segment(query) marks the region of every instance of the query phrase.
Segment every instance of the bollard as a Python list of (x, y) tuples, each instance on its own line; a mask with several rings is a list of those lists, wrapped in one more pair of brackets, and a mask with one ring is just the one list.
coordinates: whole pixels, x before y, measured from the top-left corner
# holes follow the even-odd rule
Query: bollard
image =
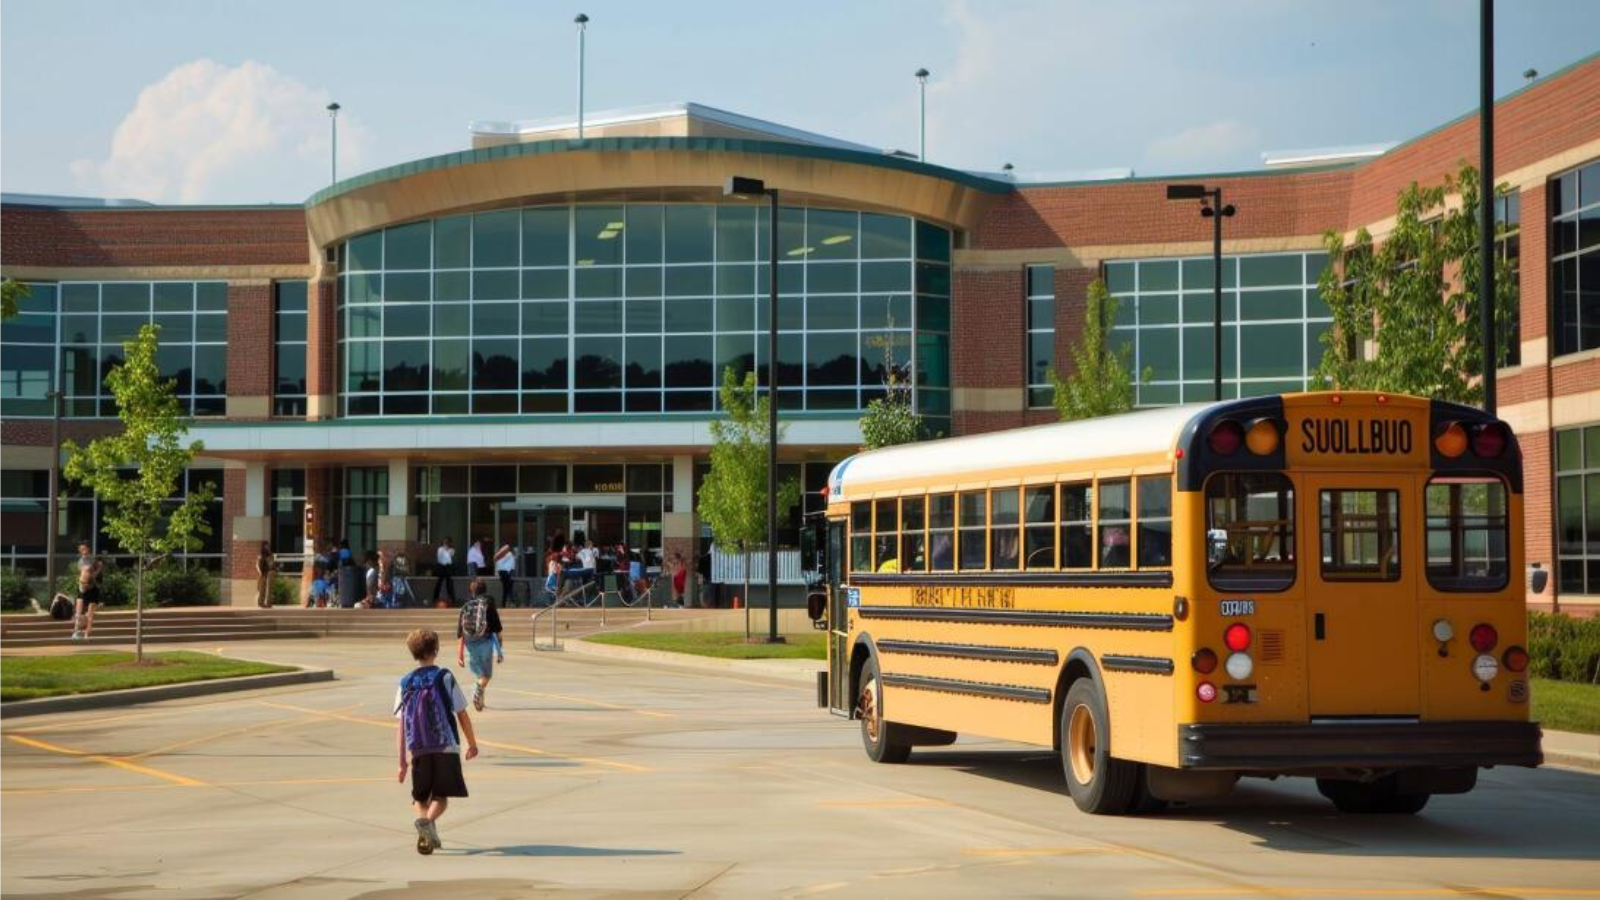
[(816, 699), (818, 708), (826, 708), (829, 706), (828, 683), (828, 672), (825, 670), (820, 670), (816, 672)]

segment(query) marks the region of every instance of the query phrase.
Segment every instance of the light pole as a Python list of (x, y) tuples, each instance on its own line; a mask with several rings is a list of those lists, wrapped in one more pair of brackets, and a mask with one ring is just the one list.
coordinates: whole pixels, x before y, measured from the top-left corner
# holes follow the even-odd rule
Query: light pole
[(331, 139), (330, 172), (330, 183), (337, 183), (337, 117), (342, 105), (336, 102), (332, 102), (327, 105), (326, 109), (330, 117)]
[(47, 505), (48, 525), (47, 531), (46, 594), (53, 599), (56, 592), (57, 560), (57, 534), (59, 527), (60, 461), (62, 405), (63, 397), (59, 384), (60, 372), (54, 374), (58, 381), (56, 388), (47, 393), (47, 398), (51, 400), (53, 409), (51, 451), (49, 475), (49, 497)]
[(1480, 0), (1480, 246), (1479, 250), (1480, 276), (1479, 294), (1480, 322), (1482, 335), (1484, 411), (1495, 416), (1497, 405), (1496, 368), (1498, 359), (1495, 322), (1495, 196), (1493, 143), (1494, 139), (1493, 46), (1494, 0)]
[(918, 157), (919, 161), (926, 162), (926, 85), (930, 72), (925, 68), (919, 68), (914, 74), (919, 84), (919, 152)]
[(777, 596), (778, 570), (776, 547), (778, 434), (778, 317), (779, 269), (778, 261), (779, 191), (775, 188), (767, 188), (761, 179), (731, 176), (724, 186), (724, 197), (750, 197), (764, 195), (769, 199), (769, 291), (768, 322), (768, 407), (767, 538), (769, 622), (768, 643), (783, 643), (778, 633)]
[(585, 45), (586, 25), (589, 21), (589, 17), (581, 12), (573, 20), (577, 27), (578, 41), (577, 113), (577, 140), (584, 141), (584, 93)]
[(1223, 204), (1221, 187), (1207, 188), (1203, 185), (1187, 184), (1167, 185), (1166, 196), (1169, 201), (1198, 199), (1202, 201), (1201, 216), (1213, 218), (1213, 263), (1214, 335), (1213, 348), (1214, 376), (1214, 401), (1222, 401), (1222, 357), (1223, 335), (1222, 294), (1222, 218), (1235, 216), (1235, 206)]

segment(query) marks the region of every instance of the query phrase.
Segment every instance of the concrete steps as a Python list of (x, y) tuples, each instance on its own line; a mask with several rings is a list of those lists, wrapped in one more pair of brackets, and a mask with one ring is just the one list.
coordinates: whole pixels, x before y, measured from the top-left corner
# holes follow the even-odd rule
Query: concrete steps
[[(317, 636), (313, 631), (282, 623), (259, 610), (206, 609), (146, 610), (143, 623), (143, 640), (153, 643), (170, 643), (303, 638)], [(72, 623), (41, 616), (7, 616), (0, 620), (0, 645), (10, 648), (89, 644), (98, 645), (132, 643), (135, 636), (135, 613), (117, 611), (97, 613), (92, 637), (87, 641), (71, 641)]]

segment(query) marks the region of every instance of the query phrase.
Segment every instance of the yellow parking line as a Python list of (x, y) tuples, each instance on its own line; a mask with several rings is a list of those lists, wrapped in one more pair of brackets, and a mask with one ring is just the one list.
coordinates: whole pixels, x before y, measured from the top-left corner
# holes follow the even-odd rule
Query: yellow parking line
[[(300, 778), (200, 783), (192, 786), (215, 789), (317, 785), (372, 784), (394, 784), (396, 780), (393, 775), (378, 777), (353, 777)], [(0, 795), (7, 798), (82, 793), (105, 793), (135, 791), (157, 791), (190, 786), (171, 783), (159, 784), (122, 785), (113, 787), (0, 788)], [(531, 778), (591, 777), (576, 772), (558, 770), (509, 772), (508, 771), (473, 771), (472, 780), (513, 780)]]
[[(479, 739), (478, 745), (538, 756), (547, 756), (632, 772), (647, 772), (649, 768), (632, 764), (596, 758), (565, 755), (528, 746), (498, 741)], [(262, 700), (257, 700), (258, 704), (274, 708), (306, 713), (349, 722), (392, 729), (397, 726), (394, 719), (378, 719), (314, 709)]]
[(1112, 854), (1124, 852), (1117, 848), (1109, 847), (969, 847), (962, 850), (963, 855), (976, 856), (1054, 856), (1100, 854)]
[(672, 714), (663, 712), (632, 707), (579, 697), (551, 693), (537, 692), (501, 687), (496, 689), (497, 693), (504, 692), (533, 697), (539, 697), (585, 704), (607, 709), (630, 712), (644, 716), (662, 718), (673, 718)]
[(863, 800), (829, 800), (819, 801), (818, 805), (825, 808), (904, 808), (927, 807), (945, 807), (951, 805), (946, 801), (924, 798), (899, 798), (895, 799)]
[(1277, 888), (1254, 886), (1236, 886), (1225, 888), (1174, 889), (1143, 890), (1135, 892), (1140, 896), (1227, 896), (1248, 895), (1293, 897), (1300, 896), (1362, 896), (1385, 897), (1390, 896), (1445, 897), (1495, 895), (1527, 896), (1600, 897), (1600, 890), (1588, 889), (1491, 886), (1473, 887), (1444, 887), (1403, 889), (1299, 888)]
[(205, 786), (205, 782), (157, 769), (133, 763), (123, 759), (67, 748), (19, 735), (7, 735), (8, 740), (30, 747), (69, 756), (77, 757), (168, 781), (181, 786), (190, 787)]

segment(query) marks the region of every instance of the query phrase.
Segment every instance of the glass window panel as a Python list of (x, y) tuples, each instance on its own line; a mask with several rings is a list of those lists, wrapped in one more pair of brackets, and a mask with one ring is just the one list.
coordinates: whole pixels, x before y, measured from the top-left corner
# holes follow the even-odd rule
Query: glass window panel
[(1106, 262), (1104, 266), (1104, 275), (1108, 290), (1113, 294), (1132, 293), (1135, 289), (1136, 264), (1131, 262)]
[(645, 300), (628, 300), (625, 304), (625, 329), (628, 334), (648, 334), (659, 333), (662, 329), (662, 301), (658, 299), (649, 299)]
[(863, 213), (860, 217), (861, 241), (861, 256), (865, 259), (908, 259), (911, 255), (911, 221), (908, 217)]
[(715, 208), (711, 206), (693, 205), (672, 205), (666, 207), (664, 215), (665, 241), (665, 261), (669, 263), (700, 262), (711, 262), (713, 258)]
[(1310, 319), (1331, 318), (1332, 312), (1319, 290), (1314, 287), (1305, 290), (1305, 297), (1306, 317)]
[(710, 297), (704, 298), (679, 298), (666, 301), (665, 328), (668, 332), (710, 332), (712, 328), (715, 301)]
[(60, 285), (60, 291), (62, 310), (66, 312), (99, 313), (99, 283), (72, 283)]
[(219, 343), (227, 341), (227, 319), (226, 315), (208, 314), (196, 314), (194, 321), (195, 332), (194, 337), (195, 341), (201, 343)]
[[(96, 315), (63, 315), (61, 319), (61, 339), (63, 343), (95, 343), (99, 341), (100, 318)], [(42, 339), (46, 343), (53, 340), (53, 336)]]
[(1141, 370), (1151, 369), (1153, 380), (1158, 381), (1176, 380), (1179, 376), (1179, 361), (1178, 354), (1180, 330), (1175, 328), (1141, 329), (1138, 365)]
[(719, 334), (716, 338), (716, 363), (715, 374), (719, 381), (723, 372), (730, 368), (734, 370), (735, 377), (742, 378), (745, 373), (753, 369), (755, 362), (754, 343), (751, 335), (737, 334), (733, 335)]
[(664, 384), (669, 388), (707, 388), (715, 385), (712, 371), (713, 341), (709, 335), (683, 336), (674, 335), (665, 337), (663, 351)]
[(1137, 478), (1138, 525), (1138, 567), (1169, 567), (1172, 563), (1171, 481), (1167, 476)]
[[(471, 321), (469, 307), (457, 306), (433, 306), (433, 336), (438, 337), (464, 337), (469, 334)], [(351, 311), (353, 317), (359, 311)]]
[(522, 388), (529, 390), (565, 390), (568, 385), (568, 347), (566, 339), (529, 339), (522, 342)]
[(916, 268), (916, 289), (918, 293), (946, 296), (950, 295), (950, 270), (948, 265), (936, 263), (919, 263)]
[(194, 306), (194, 287), (193, 283), (171, 282), (158, 282), (153, 285), (154, 303), (154, 312), (191, 312)]
[(1244, 256), (1239, 258), (1240, 276), (1243, 287), (1262, 287), (1284, 285), (1300, 286), (1303, 282), (1303, 256), (1299, 254), (1286, 255)]
[(1142, 294), (1138, 301), (1138, 321), (1140, 326), (1163, 324), (1176, 324), (1179, 320), (1179, 311), (1178, 294)]
[(655, 266), (631, 267), (625, 270), (625, 292), (628, 297), (660, 297), (663, 293), (663, 285), (662, 268)]
[(621, 264), (624, 260), (624, 242), (622, 235), (626, 225), (623, 206), (579, 206), (575, 212), (575, 261), (578, 266), (606, 265)]
[(425, 221), (385, 229), (384, 266), (385, 270), (428, 269), (432, 267), (431, 248), (432, 244), (431, 223)]
[(302, 345), (279, 345), (275, 350), (275, 393), (281, 395), (297, 395), (306, 393), (306, 347)]
[(569, 306), (562, 302), (531, 302), (522, 304), (522, 333), (526, 335), (543, 335), (547, 336), (564, 335), (568, 334)]
[(756, 231), (755, 224), (758, 213), (765, 216), (765, 210), (759, 211), (754, 206), (721, 206), (716, 208), (716, 256), (718, 261), (752, 261), (756, 259)]
[(864, 292), (909, 292), (912, 287), (912, 265), (904, 262), (867, 262), (861, 264), (860, 289)]
[(1557, 471), (1570, 471), (1584, 468), (1583, 439), (1583, 429), (1568, 429), (1556, 431), (1557, 457)]
[(384, 310), (383, 321), (383, 333), (385, 337), (428, 337), (430, 332), (430, 307), (423, 305), (390, 306)]
[(520, 257), (520, 236), (519, 229), (521, 216), (517, 210), (504, 210), (473, 215), (472, 264), (475, 269), (518, 266)]
[(598, 301), (581, 301), (574, 304), (575, 334), (615, 334), (623, 331), (622, 312), (623, 306), (621, 300), (602, 300)]
[[(437, 272), (434, 277), (434, 301), (439, 302), (463, 302), (470, 299), (472, 284), (471, 273), (466, 271)], [(565, 295), (564, 285), (566, 280), (563, 278), (562, 296)]]
[(807, 337), (807, 384), (813, 386), (839, 386), (856, 384), (860, 365), (856, 356), (856, 335), (852, 333), (813, 333)]
[(473, 271), (473, 296), (475, 300), (509, 300), (518, 299), (520, 292), (520, 280), (518, 271), (510, 270), (484, 271)]
[(808, 259), (857, 259), (860, 244), (858, 231), (857, 214), (853, 212), (815, 209), (808, 213), (809, 244), (815, 248)]
[(855, 296), (843, 297), (824, 297), (808, 296), (805, 301), (806, 309), (806, 327), (809, 331), (850, 329), (854, 331), (857, 327), (857, 302)]
[(1208, 545), (1209, 579), (1218, 589), (1279, 591), (1289, 587), (1295, 579), (1295, 503), (1292, 483), (1280, 473), (1223, 473), (1211, 477), (1206, 484), (1207, 532), (1213, 540)]
[(1400, 577), (1399, 521), (1398, 492), (1383, 490), (1325, 490), (1320, 492), (1321, 547), (1321, 568), (1323, 578), (1331, 580), (1372, 580), (1393, 581)]
[[(1209, 293), (1186, 293), (1180, 296), (1183, 322), (1193, 324), (1214, 324), (1214, 310), (1213, 295)], [(1223, 296), (1223, 319), (1225, 323), (1237, 321), (1239, 294), (1234, 291), (1226, 291)], [(1118, 320), (1122, 321), (1122, 317), (1119, 313)], [(1132, 324), (1131, 319), (1126, 324)]]
[(470, 265), (471, 217), (466, 215), (436, 219), (433, 223), (434, 259), (436, 268), (465, 268)]
[[(948, 331), (950, 327), (950, 303), (949, 298), (925, 296), (918, 296), (917, 304), (916, 326), (918, 330)], [(889, 310), (897, 308), (891, 303)], [(896, 315), (896, 321), (901, 321)], [(877, 327), (870, 324), (868, 327)]]
[(1242, 340), (1253, 351), (1244, 355), (1242, 373), (1245, 378), (1299, 376), (1304, 374), (1304, 339), (1302, 326), (1298, 324), (1244, 326)]
[[(663, 210), (661, 206), (652, 204), (632, 204), (625, 208), (623, 235), (625, 261), (630, 265), (658, 263), (662, 261), (663, 229)], [(616, 220), (610, 220), (606, 225), (616, 225)]]
[(387, 273), (384, 278), (383, 287), (383, 298), (386, 303), (426, 303), (430, 301), (430, 284), (431, 276), (427, 273)]
[(567, 266), (569, 258), (569, 209), (564, 207), (522, 210), (522, 253), (521, 264), (525, 266)]
[(702, 412), (714, 409), (715, 394), (709, 391), (668, 391), (663, 394), (663, 407), (666, 412)]
[(477, 339), (472, 342), (473, 364), (472, 391), (515, 390), (519, 382), (518, 343), (515, 339)]
[(565, 414), (568, 410), (568, 395), (565, 391), (557, 393), (526, 393), (522, 395), (521, 411), (525, 414)]
[(853, 263), (823, 263), (809, 262), (807, 266), (807, 292), (814, 294), (841, 293), (854, 293), (857, 289), (857, 265)]
[(515, 335), (519, 332), (519, 303), (475, 303), (471, 305), (474, 335), (478, 336), (501, 337)]
[(715, 291), (719, 295), (749, 296), (755, 294), (756, 276), (756, 267), (748, 265), (722, 265), (717, 267)]
[(344, 270), (348, 272), (371, 271), (381, 270), (383, 266), (382, 252), (383, 248), (383, 231), (375, 231), (351, 239), (347, 242), (344, 260)]
[(622, 338), (577, 338), (574, 343), (576, 357), (575, 364), (575, 387), (582, 389), (594, 388), (611, 389), (621, 388), (622, 360)]
[(1176, 291), (1179, 287), (1179, 266), (1177, 261), (1142, 261), (1138, 267), (1138, 290), (1142, 293), (1157, 291)]
[(516, 394), (505, 394), (473, 393), (470, 397), (473, 414), (509, 414), (518, 412), (518, 398)]
[(387, 392), (404, 391), (426, 391), (429, 387), (428, 377), (430, 354), (430, 343), (423, 341), (386, 341), (383, 348), (384, 370), (383, 390)]
[(718, 297), (716, 305), (716, 323), (718, 332), (740, 332), (755, 330), (755, 300), (748, 298), (738, 298)]
[(1304, 316), (1303, 309), (1304, 291), (1297, 289), (1291, 290), (1247, 291), (1239, 294), (1240, 315), (1245, 320), (1293, 319), (1298, 320)]
[(1100, 568), (1127, 568), (1130, 564), (1130, 494), (1128, 481), (1100, 482), (1097, 513), (1098, 533), (1099, 563)]
[[(526, 270), (522, 272), (522, 281), (521, 296), (525, 299), (565, 299), (569, 292), (569, 269), (543, 269), (541, 270)], [(447, 275), (441, 274), (438, 278), (443, 279)]]
[(578, 268), (575, 273), (575, 296), (579, 298), (610, 298), (623, 296), (622, 285), (622, 268)]
[(1600, 426), (1590, 426), (1584, 429), (1584, 436), (1586, 467), (1591, 468), (1600, 468)]
[(381, 364), (381, 344), (377, 342), (362, 341), (346, 343), (347, 359), (347, 390), (351, 392), (370, 392), (379, 390), (379, 372)]
[(432, 386), (435, 391), (462, 391), (469, 387), (468, 377), (469, 345), (466, 340), (438, 340), (433, 343)]
[[(24, 344), (54, 344), (56, 336), (56, 316), (48, 314), (21, 314), (4, 322), (0, 327), (0, 341), (7, 345)], [(173, 316), (157, 316), (158, 324), (178, 318)], [(187, 330), (190, 317), (186, 316), (183, 319)], [(92, 317), (75, 317), (93, 322)], [(74, 339), (80, 341), (87, 340), (83, 335)], [(163, 334), (169, 333), (170, 329), (164, 329)]]
[[(1181, 260), (1182, 287), (1184, 291), (1201, 291), (1214, 289), (1213, 270), (1213, 260), (1208, 258)], [(1230, 258), (1223, 258), (1223, 285), (1224, 289), (1236, 287), (1236, 262)]]
[[(1214, 372), (1213, 360), (1215, 353), (1213, 328), (1200, 326), (1182, 328), (1183, 356), (1182, 377), (1186, 380), (1211, 379)], [(1224, 380), (1237, 378), (1237, 355), (1235, 351), (1238, 328), (1229, 326), (1224, 328), (1222, 355)], [(1205, 398), (1211, 399), (1210, 393)]]
[(921, 259), (948, 262), (950, 258), (950, 246), (949, 231), (926, 222), (916, 221), (917, 256)]
[(665, 293), (669, 296), (696, 296), (711, 295), (713, 291), (713, 266), (668, 266), (665, 271)]

